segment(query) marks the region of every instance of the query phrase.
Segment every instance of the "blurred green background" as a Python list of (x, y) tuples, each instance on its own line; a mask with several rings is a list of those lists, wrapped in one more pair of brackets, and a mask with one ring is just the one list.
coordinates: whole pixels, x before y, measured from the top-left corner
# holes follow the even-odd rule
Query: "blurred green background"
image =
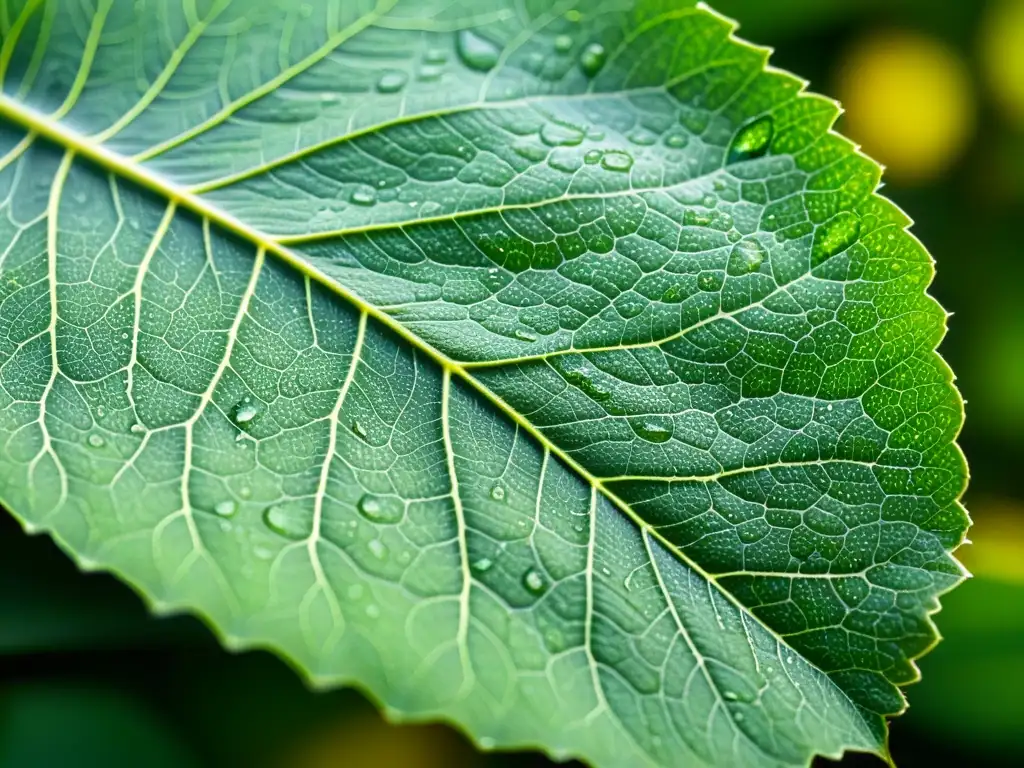
[[(959, 552), (976, 577), (945, 599), (938, 621), (945, 641), (922, 662), (924, 681), (907, 689), (911, 710), (892, 725), (891, 747), (898, 765), (1024, 765), (1024, 352), (1024, 4), (1024, 0), (716, 0), (712, 5), (741, 22), (742, 37), (778, 48), (772, 62), (809, 79), (812, 89), (839, 98), (848, 110), (838, 127), (886, 165), (885, 192), (916, 220), (915, 234), (929, 247), (939, 266), (932, 292), (954, 316), (941, 351), (959, 376), (969, 415), (961, 440), (974, 474), (966, 502), (974, 518), (973, 543)], [(477, 755), (458, 734), (442, 726), (393, 728), (359, 694), (351, 691), (312, 694), (286, 665), (268, 653), (224, 653), (207, 630), (192, 618), (151, 619), (137, 597), (109, 575), (81, 575), (47, 538), (26, 539), (9, 516), (0, 517), (0, 766), (202, 766), (458, 768), (462, 766), (540, 766), (549, 764), (537, 754)], [(875, 759), (851, 755), (842, 765), (881, 765)]]

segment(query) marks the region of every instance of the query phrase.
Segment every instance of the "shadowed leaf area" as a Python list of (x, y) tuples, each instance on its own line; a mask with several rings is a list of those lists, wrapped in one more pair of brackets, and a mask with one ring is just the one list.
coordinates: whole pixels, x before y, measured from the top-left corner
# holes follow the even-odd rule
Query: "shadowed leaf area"
[(963, 540), (965, 465), (955, 442), (963, 407), (937, 348), (946, 314), (926, 293), (933, 264), (896, 206), (875, 195), (880, 169), (830, 129), (838, 109), (731, 35), (733, 25), (703, 6), (660, 0), (337, 0), (321, 2), (63, 2), (7, 2), (0, 18), (0, 500), (30, 529), (49, 531), (83, 568), (111, 569), (162, 611), (197, 611), (230, 647), (272, 647), (319, 685), (358, 684), (396, 720), (448, 719), (484, 748), (536, 747), (603, 766), (796, 766), (849, 749), (885, 753), (885, 717), (903, 709), (899, 686), (918, 677), (913, 661), (937, 640), (929, 616), (963, 571), (949, 553)]

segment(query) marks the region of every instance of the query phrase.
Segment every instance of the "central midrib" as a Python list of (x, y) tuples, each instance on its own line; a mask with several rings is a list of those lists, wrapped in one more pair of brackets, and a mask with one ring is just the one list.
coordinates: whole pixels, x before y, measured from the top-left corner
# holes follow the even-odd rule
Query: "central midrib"
[(715, 577), (664, 537), (633, 510), (631, 506), (506, 402), (473, 376), (460, 364), (415, 334), (389, 315), (340, 284), (284, 245), (196, 195), (140, 165), (91, 141), (78, 133), (4, 94), (0, 94), (0, 116), (28, 131), (30, 135), (40, 136), (72, 153), (149, 190), (265, 250), (334, 293), (390, 330), (415, 348), (425, 353), (444, 370), (456, 375), (467, 383), (593, 487), (597, 489), (643, 532), (651, 536), (689, 568), (713, 585), (725, 599), (763, 628), (781, 644), (791, 649), (831, 681), (827, 673), (788, 644), (785, 639), (762, 621), (730, 592), (719, 584)]

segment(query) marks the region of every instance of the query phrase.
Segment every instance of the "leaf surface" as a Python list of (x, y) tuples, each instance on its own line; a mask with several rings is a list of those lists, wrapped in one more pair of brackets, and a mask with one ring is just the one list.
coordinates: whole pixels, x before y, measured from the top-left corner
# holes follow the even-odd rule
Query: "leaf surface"
[(30, 530), (48, 530), (84, 566), (114, 570), (161, 609), (200, 612), (231, 647), (271, 646), (319, 684), (360, 684), (399, 719), (448, 718), (486, 747), (536, 746), (603, 765), (805, 765), (814, 754), (885, 750), (885, 717), (904, 706), (897, 686), (917, 678), (913, 660), (934, 643), (936, 599), (963, 577), (951, 554), (968, 525), (959, 501), (967, 471), (956, 443), (963, 405), (936, 350), (946, 315), (925, 292), (933, 266), (899, 209), (875, 194), (880, 169), (830, 129), (838, 108), (766, 64), (767, 52), (732, 38), (732, 25), (702, 5), (651, 0), (552, 3), (548, 0), (347, 0), (343, 2), (161, 2), (28, 0), (0, 5), (0, 196), (0, 498)]

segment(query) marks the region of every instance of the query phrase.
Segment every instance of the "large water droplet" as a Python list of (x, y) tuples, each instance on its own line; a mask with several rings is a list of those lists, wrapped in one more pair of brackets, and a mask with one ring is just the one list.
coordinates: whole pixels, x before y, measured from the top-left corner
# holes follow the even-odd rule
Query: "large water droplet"
[(583, 71), (588, 77), (592, 77), (598, 73), (605, 63), (607, 56), (604, 46), (598, 43), (590, 43), (582, 52), (580, 58), (580, 65)]
[(230, 517), (234, 515), (237, 510), (237, 505), (235, 501), (230, 499), (219, 501), (214, 507), (214, 512), (221, 517)]
[(627, 153), (622, 151), (615, 150), (604, 153), (601, 159), (601, 166), (607, 170), (621, 172), (628, 171), (632, 166), (635, 160)]
[(567, 381), (578, 388), (588, 396), (597, 401), (605, 401), (611, 398), (611, 393), (602, 385), (595, 380), (595, 373), (593, 369), (586, 365), (567, 370), (564, 375)]
[(100, 435), (96, 433), (88, 435), (87, 441), (90, 446), (96, 448), (102, 448), (105, 444), (105, 439)]
[(274, 505), (265, 509), (262, 517), (266, 526), (276, 533), (286, 538), (297, 540), (305, 538), (310, 532), (306, 521), (294, 512), (282, 506)]
[(839, 253), (843, 252), (855, 243), (859, 237), (860, 231), (860, 220), (855, 214), (848, 212), (842, 212), (820, 226), (815, 233), (811, 255), (811, 265), (815, 267)]
[(247, 424), (253, 421), (259, 413), (259, 409), (255, 404), (244, 402), (236, 406), (233, 418), (236, 424), (242, 425)]
[(404, 516), (404, 504), (398, 499), (394, 497), (383, 497), (370, 494), (364, 494), (357, 504), (357, 508), (361, 515), (372, 522), (386, 524), (394, 524), (400, 522)]
[(398, 71), (390, 71), (382, 75), (378, 81), (377, 86), (378, 91), (385, 94), (395, 93), (401, 90), (405, 85), (408, 79), (408, 75), (404, 72)]
[(460, 58), (467, 67), (479, 71), (488, 71), (496, 65), (500, 56), (500, 50), (495, 44), (470, 30), (463, 30), (458, 33), (456, 43), (456, 49)]
[(672, 438), (674, 425), (673, 420), (670, 416), (657, 414), (646, 416), (628, 419), (633, 432), (646, 441), (654, 443), (663, 443)]
[(583, 141), (584, 135), (584, 131), (574, 126), (556, 122), (546, 122), (542, 128), (540, 134), (541, 140), (549, 146), (574, 146), (578, 145)]
[(766, 249), (756, 239), (738, 241), (731, 251), (727, 267), (728, 274), (734, 276), (740, 276), (758, 271), (765, 260), (767, 255)]
[(728, 152), (727, 163), (733, 163), (760, 157), (768, 152), (774, 132), (774, 122), (771, 116), (764, 116), (753, 121), (742, 127), (733, 139)]
[(371, 190), (357, 189), (351, 194), (350, 199), (353, 204), (364, 206), (373, 206), (377, 201), (376, 191)]
[(535, 594), (539, 594), (543, 593), (546, 587), (545, 581), (540, 572), (532, 568), (527, 570), (523, 577), (523, 583), (527, 590)]

